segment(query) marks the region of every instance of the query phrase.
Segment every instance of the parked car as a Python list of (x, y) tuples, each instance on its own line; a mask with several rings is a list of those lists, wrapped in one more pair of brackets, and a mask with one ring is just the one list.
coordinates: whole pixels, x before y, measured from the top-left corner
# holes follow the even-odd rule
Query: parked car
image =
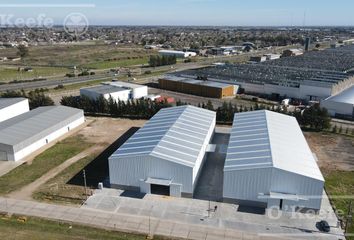
[(322, 232), (330, 232), (330, 227), (327, 221), (323, 220), (321, 221), (316, 223), (316, 227)]

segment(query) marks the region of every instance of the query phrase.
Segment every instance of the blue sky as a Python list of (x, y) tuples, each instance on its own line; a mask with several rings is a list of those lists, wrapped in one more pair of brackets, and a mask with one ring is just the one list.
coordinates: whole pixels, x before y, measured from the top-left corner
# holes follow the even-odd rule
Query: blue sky
[[(55, 20), (56, 24), (61, 24), (66, 16), (73, 12), (80, 12), (87, 16), (90, 24), (109, 25), (217, 25), (240, 26), (290, 26), (295, 25), (302, 26), (304, 22), (304, 15), (306, 15), (305, 25), (347, 25), (354, 26), (354, 0), (339, 0), (335, 1), (324, 0), (320, 1), (314, 0), (253, 0), (254, 1), (240, 0), (70, 0), (66, 0), (56, 1), (56, 3), (65, 4), (92, 4), (88, 6), (64, 6), (49, 7), (44, 5), (53, 3), (53, 1), (45, 0), (0, 0), (0, 15), (11, 14), (15, 17), (25, 17), (23, 18), (35, 17), (39, 14), (45, 14)], [(27, 4), (36, 4), (35, 7), (28, 7)], [(13, 4), (19, 4), (19, 6), (13, 6)], [(10, 7), (6, 4), (12, 4)]]

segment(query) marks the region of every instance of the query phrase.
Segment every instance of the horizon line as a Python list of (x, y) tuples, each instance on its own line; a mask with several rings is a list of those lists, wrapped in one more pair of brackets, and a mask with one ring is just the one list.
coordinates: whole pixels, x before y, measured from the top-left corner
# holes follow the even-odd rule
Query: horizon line
[[(353, 27), (354, 29), (354, 25), (309, 25), (305, 26), (299, 25), (196, 25), (190, 24), (192, 25), (185, 25), (183, 24), (179, 25), (175, 24), (177, 25), (149, 24), (96, 24), (92, 24), (88, 27), (216, 27), (221, 28), (219, 27), (241, 28), (306, 28), (324, 28), (328, 27), (332, 28), (336, 27), (349, 28)], [(46, 26), (22, 27), (18, 27), (15, 25), (6, 25), (0, 24), (0, 27), (22, 28), (39, 28), (44, 27)], [(64, 27), (64, 25), (60, 24), (54, 24), (53, 27)]]

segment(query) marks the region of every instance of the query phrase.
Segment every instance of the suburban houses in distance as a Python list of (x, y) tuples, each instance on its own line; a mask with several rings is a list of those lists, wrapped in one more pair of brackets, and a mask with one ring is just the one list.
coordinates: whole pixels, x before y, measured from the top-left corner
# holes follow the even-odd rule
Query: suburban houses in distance
[(333, 3), (261, 1), (244, 2), (220, 0), (216, 1), (153, 1), (148, 4), (142, 1), (62, 1), (58, 5), (45, 0), (38, 2), (18, 0), (0, 3), (0, 239), (134, 240), (151, 239), (221, 240), (272, 239), (337, 240), (354, 239), (353, 203), (354, 187), (354, 17), (354, 3), (347, 1)]

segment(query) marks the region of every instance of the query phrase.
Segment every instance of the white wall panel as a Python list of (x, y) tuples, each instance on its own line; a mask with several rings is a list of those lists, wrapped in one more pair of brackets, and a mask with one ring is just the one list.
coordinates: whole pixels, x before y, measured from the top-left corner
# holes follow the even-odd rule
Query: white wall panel
[(135, 156), (133, 157), (128, 157), (119, 159), (115, 159), (114, 157), (109, 158), (109, 165), (110, 183), (116, 185), (122, 185), (132, 187), (140, 187), (139, 181), (142, 179), (153, 178), (171, 180), (175, 184), (182, 184), (182, 192), (187, 193), (193, 193), (192, 177), (193, 173), (193, 168), (157, 158), (148, 156)]
[(325, 100), (321, 101), (321, 107), (326, 108), (328, 111), (330, 115), (334, 117), (337, 114), (345, 115), (349, 116), (353, 116), (354, 105), (352, 104), (340, 102), (337, 102), (329, 100)]
[(268, 193), (271, 185), (271, 168), (262, 168), (258, 169), (243, 170), (227, 171), (224, 172), (223, 198), (251, 201), (267, 202), (267, 200), (259, 199), (259, 193)]
[(0, 109), (0, 122), (1, 122), (14, 117), (22, 114), (29, 111), (29, 104), (28, 99), (24, 99), (23, 101), (19, 102), (2, 109)]
[(291, 201), (287, 201), (283, 203), (289, 206), (289, 207), (294, 206), (299, 206), (316, 209), (320, 209), (324, 184), (324, 182), (311, 178), (303, 176), (289, 172), (278, 169), (273, 169), (272, 182), (270, 191), (274, 192), (298, 195), (308, 199), (309, 200)]
[(37, 150), (51, 142), (62, 136), (73, 129), (84, 123), (85, 119), (83, 116), (82, 117), (63, 127), (45, 137), (18, 151), (14, 153), (13, 152), (8, 154), (8, 160), (11, 161), (17, 161), (22, 159)]

